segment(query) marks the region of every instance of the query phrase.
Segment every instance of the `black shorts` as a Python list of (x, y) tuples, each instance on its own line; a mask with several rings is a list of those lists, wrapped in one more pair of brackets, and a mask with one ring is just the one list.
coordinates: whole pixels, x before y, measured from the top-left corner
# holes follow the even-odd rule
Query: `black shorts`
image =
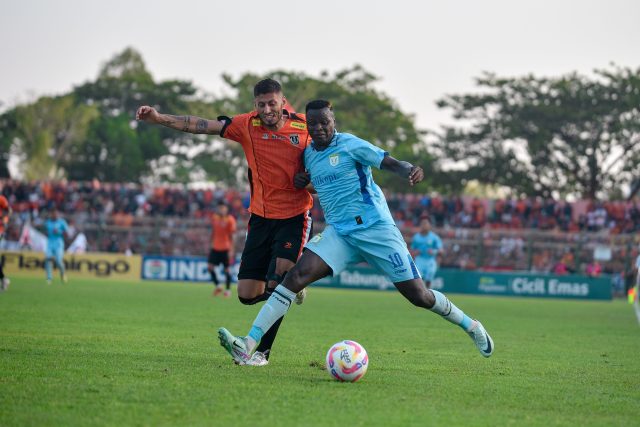
[(229, 265), (229, 251), (219, 251), (211, 249), (209, 255), (207, 263), (216, 266), (222, 264), (226, 269)]
[(300, 255), (312, 232), (312, 220), (308, 212), (286, 219), (268, 219), (252, 214), (249, 221), (247, 234), (239, 268), (238, 279), (249, 279), (265, 281), (275, 272), (275, 258), (281, 258), (296, 262)]

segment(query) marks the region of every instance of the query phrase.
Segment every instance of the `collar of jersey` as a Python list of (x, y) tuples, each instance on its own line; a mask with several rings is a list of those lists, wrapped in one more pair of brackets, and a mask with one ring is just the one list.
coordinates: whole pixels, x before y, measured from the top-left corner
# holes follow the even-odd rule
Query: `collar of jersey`
[[(339, 133), (336, 131), (334, 131), (334, 135), (330, 143), (327, 147), (328, 148), (333, 146), (337, 146), (338, 138)], [(315, 143), (312, 139), (311, 145), (314, 151), (320, 151), (316, 149)]]

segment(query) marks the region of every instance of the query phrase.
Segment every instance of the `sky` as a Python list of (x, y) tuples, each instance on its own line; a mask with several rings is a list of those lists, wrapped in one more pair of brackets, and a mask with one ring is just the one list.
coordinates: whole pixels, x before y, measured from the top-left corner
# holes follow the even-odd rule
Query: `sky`
[(84, 82), (95, 79), (102, 64), (129, 45), (140, 52), (155, 80), (178, 79), (189, 80), (206, 92), (219, 95), (228, 90), (220, 77), (224, 73), (237, 77), (247, 72), (262, 74), (278, 69), (302, 72), (318, 77), (322, 71), (334, 72), (359, 64), (381, 79), (375, 86), (394, 100), (403, 112), (414, 114), (418, 128), (435, 130), (442, 124), (451, 122), (450, 112), (438, 109), (434, 102), (446, 95), (475, 91), (474, 79), (486, 70), (502, 76), (520, 76), (528, 74), (550, 77), (575, 72), (588, 75), (595, 69), (608, 68), (612, 62), (620, 66), (638, 68), (640, 63), (640, 2), (632, 0), (537, 0), (427, 1), (335, 0), (287, 2), (194, 0), (173, 1), (19, 0), (0, 0), (0, 111), (45, 95), (61, 94)]

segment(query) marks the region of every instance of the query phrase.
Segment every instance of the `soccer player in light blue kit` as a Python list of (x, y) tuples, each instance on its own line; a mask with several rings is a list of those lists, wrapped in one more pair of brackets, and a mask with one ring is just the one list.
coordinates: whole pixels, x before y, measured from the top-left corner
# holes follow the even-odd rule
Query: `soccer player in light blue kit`
[(51, 284), (52, 280), (52, 260), (60, 271), (61, 279), (65, 284), (67, 281), (63, 260), (64, 248), (64, 236), (67, 232), (69, 227), (66, 221), (60, 217), (57, 209), (53, 207), (49, 218), (45, 221), (44, 226), (47, 237), (47, 242), (45, 256), (45, 265), (47, 284)]
[(411, 248), (415, 256), (415, 262), (418, 269), (427, 288), (430, 288), (438, 268), (437, 261), (437, 255), (442, 249), (443, 245), (439, 236), (431, 230), (431, 222), (427, 217), (420, 220), (420, 231), (413, 236), (411, 244)]
[[(306, 105), (308, 131), (314, 141), (304, 150), (304, 161), (327, 221), (326, 228), (307, 243), (305, 252), (274, 291), (258, 314), (247, 336), (235, 336), (223, 327), (218, 330), (220, 343), (238, 364), (246, 364), (261, 338), (275, 322), (286, 314), (297, 293), (308, 285), (328, 275), (337, 275), (349, 265), (365, 261), (388, 276), (400, 293), (414, 305), (430, 310), (462, 328), (472, 339), (482, 355), (489, 358), (495, 349), (492, 340), (480, 322), (470, 318), (438, 291), (427, 289), (423, 283), (405, 242), (390, 213), (383, 194), (372, 178), (371, 167), (388, 170), (408, 180), (410, 186), (419, 182), (425, 177), (422, 169), (407, 162), (397, 160), (381, 149), (353, 135), (335, 131), (335, 118), (329, 101), (317, 100)], [(300, 174), (295, 177), (295, 185), (300, 188), (308, 183), (309, 178)]]

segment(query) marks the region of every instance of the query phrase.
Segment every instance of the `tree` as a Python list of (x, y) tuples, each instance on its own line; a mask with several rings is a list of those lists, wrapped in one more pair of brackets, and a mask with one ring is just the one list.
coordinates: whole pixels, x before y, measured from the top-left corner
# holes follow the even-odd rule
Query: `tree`
[(620, 193), (620, 187), (629, 185), (640, 176), (637, 166), (640, 158), (640, 70), (615, 67), (609, 70), (595, 70), (595, 76), (590, 78), (574, 73), (556, 78), (537, 78), (531, 75), (519, 78), (502, 78), (492, 74), (485, 74), (475, 81), (481, 90), (479, 94), (449, 95), (437, 102), (440, 108), (452, 108), (454, 117), (461, 121), (461, 125), (445, 127), (440, 139), (439, 147), (446, 160), (464, 163), (464, 169), (450, 173), (462, 181), (475, 179), (482, 183), (508, 186), (516, 193), (546, 196), (575, 196), (592, 199)]
[[(169, 154), (170, 148), (176, 145), (192, 143), (190, 137), (157, 127), (138, 127), (133, 120), (136, 108), (145, 100), (153, 100), (159, 108), (169, 111), (186, 111), (195, 96), (196, 90), (190, 82), (173, 80), (155, 83), (147, 70), (140, 54), (128, 47), (103, 65), (96, 80), (77, 87), (69, 94), (58, 97), (43, 97), (30, 104), (19, 106), (0, 115), (0, 146), (2, 153), (17, 152), (21, 158), (20, 167), (24, 176), (29, 179), (48, 179), (66, 176), (80, 180), (89, 180), (95, 177), (107, 180), (137, 180), (152, 173), (151, 168), (154, 160)], [(0, 157), (0, 175), (6, 175), (7, 154)]]
[(74, 95), (67, 95), (58, 97), (42, 97), (34, 103), (29, 105), (19, 106), (7, 112), (0, 117), (0, 140), (0, 144), (9, 147), (16, 145), (16, 151), (20, 153), (22, 158), (20, 165), (21, 171), (27, 179), (47, 179), (58, 178), (63, 175), (63, 171), (60, 167), (60, 163), (70, 156), (71, 152), (84, 141), (90, 123), (98, 114), (97, 109), (91, 106), (83, 105), (77, 105)]
[[(124, 180), (125, 175), (136, 181), (145, 176), (153, 175), (152, 168), (162, 156), (176, 157), (170, 153), (173, 147), (193, 144), (193, 136), (179, 133), (162, 127), (140, 126), (133, 122), (136, 109), (143, 103), (151, 103), (162, 111), (184, 112), (189, 110), (191, 102), (196, 99), (196, 90), (190, 81), (170, 80), (156, 83), (147, 69), (141, 55), (132, 48), (127, 48), (105, 63), (100, 70), (96, 80), (75, 88), (74, 92), (81, 103), (98, 106), (102, 115), (92, 128), (93, 132), (85, 147), (77, 153), (79, 157), (73, 165), (73, 176), (77, 179), (90, 179), (94, 176), (110, 180)], [(81, 164), (85, 159), (91, 167), (86, 167)], [(108, 161), (102, 161), (103, 157), (108, 152)], [(115, 137), (123, 139), (114, 141)]]
[(131, 125), (131, 118), (125, 115), (120, 115), (116, 117), (109, 117), (101, 116), (92, 122), (83, 144), (75, 147), (76, 151), (70, 156), (68, 161), (64, 163), (68, 178), (74, 180), (84, 180), (96, 178), (102, 181), (115, 182), (137, 182), (140, 178), (140, 171), (145, 170), (143, 150), (138, 140), (136, 132)]

